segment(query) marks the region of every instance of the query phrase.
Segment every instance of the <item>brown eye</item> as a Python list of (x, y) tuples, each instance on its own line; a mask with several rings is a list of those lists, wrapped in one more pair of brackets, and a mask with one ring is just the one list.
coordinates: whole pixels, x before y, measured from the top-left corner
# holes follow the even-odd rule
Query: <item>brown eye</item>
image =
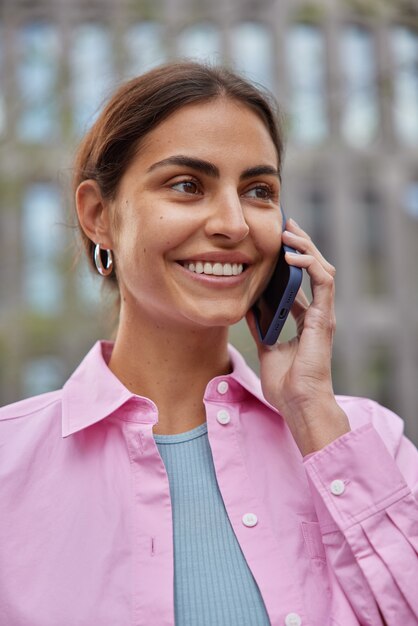
[(198, 187), (197, 183), (191, 180), (186, 180), (173, 184), (172, 188), (183, 193), (194, 195), (196, 195), (200, 193), (199, 187)]
[(273, 192), (269, 186), (263, 185), (258, 185), (249, 190), (244, 194), (248, 197), (257, 199), (262, 200), (271, 200), (273, 196)]

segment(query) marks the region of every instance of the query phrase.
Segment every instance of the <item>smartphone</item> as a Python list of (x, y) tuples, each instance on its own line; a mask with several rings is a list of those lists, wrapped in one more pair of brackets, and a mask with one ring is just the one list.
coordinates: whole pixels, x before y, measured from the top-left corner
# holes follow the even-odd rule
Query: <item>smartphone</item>
[[(302, 282), (302, 269), (289, 265), (285, 259), (285, 251), (296, 252), (293, 248), (282, 244), (273, 274), (266, 288), (252, 308), (255, 315), (256, 326), (262, 343), (268, 345), (272, 345), (276, 343), (289, 313)], [(285, 219), (283, 213), (283, 230), (285, 227)]]

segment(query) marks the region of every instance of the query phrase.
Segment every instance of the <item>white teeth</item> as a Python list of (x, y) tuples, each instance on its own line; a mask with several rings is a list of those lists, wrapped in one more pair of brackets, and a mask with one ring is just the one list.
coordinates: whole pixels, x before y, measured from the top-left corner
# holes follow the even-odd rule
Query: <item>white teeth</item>
[(203, 263), (199, 261), (195, 262), (185, 262), (184, 267), (190, 271), (201, 274), (221, 276), (227, 276), (238, 275), (243, 272), (243, 264), (232, 263), (225, 263), (223, 264), (219, 262), (214, 263), (206, 262)]

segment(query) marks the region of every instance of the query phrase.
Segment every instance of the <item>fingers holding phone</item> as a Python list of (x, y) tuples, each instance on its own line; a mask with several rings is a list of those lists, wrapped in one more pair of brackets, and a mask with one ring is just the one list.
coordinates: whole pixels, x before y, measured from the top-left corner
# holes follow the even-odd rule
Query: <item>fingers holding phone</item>
[(293, 220), (286, 221), (283, 213), (283, 223), (282, 244), (272, 276), (267, 286), (254, 306), (253, 310), (258, 337), (262, 344), (271, 346), (276, 344), (290, 310), (297, 324), (297, 334), (300, 338), (305, 326), (305, 315), (311, 306), (303, 292), (300, 288), (302, 280), (302, 268), (305, 268), (310, 276), (314, 299), (309, 321), (320, 330), (326, 328), (330, 329), (332, 335), (335, 325), (333, 280), (335, 273), (335, 268), (327, 261), (316, 247), (307, 233)]
[[(264, 395), (286, 418), (289, 424), (296, 419), (301, 407), (324, 406), (324, 398), (328, 399), (333, 396), (331, 373), (332, 340), (335, 326), (334, 305), (334, 278), (335, 270), (321, 254), (305, 231), (292, 220), (288, 220), (282, 238), (284, 254), (279, 255), (276, 270), (280, 269), (285, 279), (280, 288), (274, 291), (274, 281), (270, 283), (247, 317), (248, 324), (257, 344), (260, 361), (260, 374)], [(295, 293), (290, 308), (297, 325), (297, 336), (289, 341), (272, 345), (268, 339), (272, 329), (275, 333), (276, 316), (280, 317), (283, 296), (293, 270), (298, 270), (301, 281), (303, 267), (310, 277), (313, 298), (311, 303), (300, 288), (300, 281)], [(264, 334), (263, 319), (260, 313), (260, 302), (267, 299), (266, 295), (274, 305), (270, 307), (270, 324)], [(292, 247), (295, 252), (289, 252), (285, 247)]]
[[(286, 253), (293, 253), (297, 254), (294, 248), (282, 241), (282, 243), (273, 273), (265, 289), (257, 301), (252, 308), (255, 320), (255, 324), (259, 340), (265, 345), (271, 346), (277, 343), (280, 333), (293, 306), (301, 285), (302, 279), (302, 269), (287, 262)], [(283, 221), (283, 230), (286, 220), (282, 209)]]
[(286, 252), (285, 257), (286, 261), (292, 266), (306, 269), (311, 281), (313, 300), (305, 314), (304, 321), (304, 327), (307, 324), (321, 333), (325, 331), (333, 335), (335, 328), (334, 299), (334, 279), (336, 270), (322, 255), (309, 236), (295, 221), (290, 219), (286, 224), (286, 229), (283, 233), (283, 243), (290, 245), (299, 253)]

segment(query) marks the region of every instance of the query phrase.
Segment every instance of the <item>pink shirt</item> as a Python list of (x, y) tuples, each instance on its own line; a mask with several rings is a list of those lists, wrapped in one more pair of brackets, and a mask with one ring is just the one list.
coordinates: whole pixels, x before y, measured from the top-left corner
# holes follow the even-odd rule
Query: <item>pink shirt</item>
[[(157, 408), (150, 400), (130, 393), (106, 366), (113, 344), (97, 343), (62, 389), (0, 409), (0, 626), (174, 626), (173, 581), (173, 536), (170, 493), (166, 471), (151, 431), (157, 420)], [(264, 401), (258, 379), (232, 347), (233, 373), (210, 380), (205, 393), (208, 433), (218, 483), (232, 527), (264, 600), (272, 626), (380, 626), (378, 604), (389, 626), (412, 626), (418, 623), (418, 453), (412, 444), (402, 436), (402, 420), (370, 400), (345, 397), (338, 398), (354, 430), (303, 460), (282, 417)]]

